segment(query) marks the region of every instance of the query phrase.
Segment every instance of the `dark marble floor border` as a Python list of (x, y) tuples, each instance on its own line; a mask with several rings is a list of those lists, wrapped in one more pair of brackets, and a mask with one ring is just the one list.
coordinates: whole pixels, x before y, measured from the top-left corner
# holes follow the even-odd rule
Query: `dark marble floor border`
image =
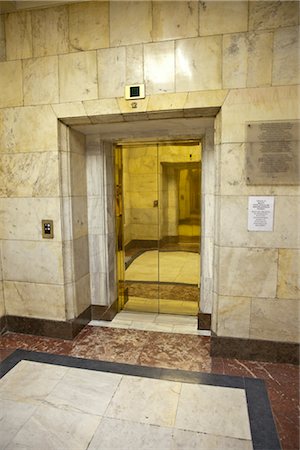
[(281, 450), (281, 447), (276, 428), (264, 380), (242, 377), (186, 371), (182, 370), (133, 365), (103, 361), (99, 361), (60, 355), (22, 350), (18, 349), (6, 358), (0, 365), (0, 378), (7, 374), (16, 364), (23, 360), (32, 361), (69, 367), (135, 376), (190, 383), (244, 389), (246, 394), (248, 410), (253, 446), (253, 450)]

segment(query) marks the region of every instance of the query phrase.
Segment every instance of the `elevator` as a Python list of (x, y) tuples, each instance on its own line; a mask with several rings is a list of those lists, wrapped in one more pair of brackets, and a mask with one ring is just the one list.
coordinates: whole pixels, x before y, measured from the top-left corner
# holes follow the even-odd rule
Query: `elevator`
[(200, 290), (201, 220), (201, 144), (198, 140), (179, 140), (160, 142), (126, 142), (115, 146), (116, 233), (118, 270), (118, 308), (131, 311), (188, 315), (197, 315), (199, 310)]

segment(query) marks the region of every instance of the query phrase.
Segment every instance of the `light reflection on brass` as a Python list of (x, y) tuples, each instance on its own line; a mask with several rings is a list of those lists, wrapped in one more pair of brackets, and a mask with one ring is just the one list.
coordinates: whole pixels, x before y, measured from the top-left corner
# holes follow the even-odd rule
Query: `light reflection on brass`
[[(119, 308), (123, 309), (174, 314), (197, 315), (199, 307), (200, 277), (201, 170), (201, 145), (197, 142), (153, 143), (118, 146), (116, 150), (116, 202), (119, 282)], [(124, 289), (128, 295), (128, 300), (125, 306)]]

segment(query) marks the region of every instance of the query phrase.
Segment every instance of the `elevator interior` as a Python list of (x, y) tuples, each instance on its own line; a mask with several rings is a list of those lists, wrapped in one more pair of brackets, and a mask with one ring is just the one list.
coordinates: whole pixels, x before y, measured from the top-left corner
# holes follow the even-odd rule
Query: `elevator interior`
[(118, 288), (119, 309), (148, 312), (176, 314), (197, 315), (199, 309), (200, 287), (201, 181), (201, 144), (197, 141), (188, 141), (133, 143), (124, 143), (115, 147), (116, 175), (116, 219), (118, 259)]

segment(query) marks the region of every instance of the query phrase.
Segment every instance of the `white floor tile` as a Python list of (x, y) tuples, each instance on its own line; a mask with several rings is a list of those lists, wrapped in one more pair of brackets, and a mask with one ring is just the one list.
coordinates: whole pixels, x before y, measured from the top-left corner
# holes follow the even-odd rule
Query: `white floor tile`
[(1, 399), (0, 402), (1, 403), (0, 410), (0, 448), (4, 449), (13, 438), (20, 429), (30, 417), (36, 409), (37, 405), (9, 400)]
[(99, 415), (103, 415), (123, 376), (117, 374), (113, 374), (76, 368), (71, 368), (65, 375), (62, 380), (58, 383), (46, 399), (47, 402), (57, 407), (72, 411), (83, 412)]
[(107, 418), (103, 418), (87, 450), (173, 450), (172, 443), (172, 429), (151, 425), (121, 420)]
[(244, 439), (251, 439), (246, 397), (244, 390), (231, 388), (200, 385), (183, 384), (181, 391), (176, 419), (176, 428), (229, 437)]
[(164, 426), (174, 426), (175, 418), (181, 384), (162, 380), (133, 377), (129, 376), (123, 378), (105, 414), (106, 417), (128, 420), (136, 422)]
[(172, 450), (251, 450), (253, 449), (251, 440), (243, 440), (234, 438), (230, 438), (222, 436), (217, 436), (204, 433), (200, 433), (183, 430), (175, 429), (173, 435), (173, 445)]

